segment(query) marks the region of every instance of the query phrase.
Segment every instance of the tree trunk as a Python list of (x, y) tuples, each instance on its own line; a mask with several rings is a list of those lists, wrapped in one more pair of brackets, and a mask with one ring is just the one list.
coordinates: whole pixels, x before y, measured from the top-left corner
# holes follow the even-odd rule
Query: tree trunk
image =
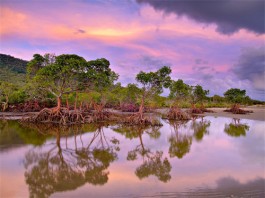
[(61, 107), (62, 100), (60, 96), (58, 97), (57, 98), (57, 105), (56, 109), (59, 111)]
[(8, 104), (9, 100), (8, 96), (5, 97), (6, 100), (4, 104), (3, 105), (3, 111), (4, 111), (8, 108)]
[(145, 151), (145, 149), (142, 138), (142, 134), (143, 133), (139, 132), (139, 137), (141, 145), (143, 151)]
[(83, 102), (81, 101), (80, 105), (79, 110), (82, 111)]
[(67, 97), (66, 102), (67, 107), (68, 113), (70, 109), (69, 106), (69, 101)]
[(139, 110), (140, 118), (143, 119), (144, 107), (144, 94), (141, 101), (141, 104)]
[(75, 112), (77, 109), (77, 103), (78, 93), (76, 92), (75, 102), (74, 107)]

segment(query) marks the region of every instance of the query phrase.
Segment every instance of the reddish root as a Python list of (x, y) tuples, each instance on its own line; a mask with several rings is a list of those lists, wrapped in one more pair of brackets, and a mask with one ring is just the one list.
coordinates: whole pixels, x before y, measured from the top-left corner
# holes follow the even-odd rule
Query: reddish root
[(234, 114), (242, 114), (253, 113), (253, 111), (249, 111), (241, 109), (239, 104), (236, 104), (232, 105), (233, 106), (229, 109), (223, 110), (226, 112), (230, 112)]
[(124, 116), (123, 121), (122, 119), (122, 123), (129, 125), (147, 125), (156, 126), (160, 126), (162, 125), (159, 120), (155, 119), (156, 118), (146, 117), (142, 115), (142, 114), (138, 112), (128, 116)]
[(171, 120), (190, 120), (191, 118), (189, 114), (180, 110), (179, 108), (175, 107), (171, 107), (167, 114), (165, 118)]
[(53, 123), (60, 124), (64, 125), (73, 124), (90, 123), (94, 121), (92, 115), (86, 114), (82, 112), (76, 111), (72, 111), (70, 112), (66, 109), (68, 108), (56, 108), (58, 107), (54, 108), (48, 109), (50, 108), (45, 108), (42, 110), (36, 115), (26, 118), (22, 120), (23, 122), (42, 123)]

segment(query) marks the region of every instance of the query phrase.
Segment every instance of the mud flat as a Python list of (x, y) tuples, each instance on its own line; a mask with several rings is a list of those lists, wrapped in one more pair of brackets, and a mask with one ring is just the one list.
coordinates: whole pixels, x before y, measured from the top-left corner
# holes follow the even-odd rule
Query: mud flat
[(19, 120), (23, 118), (26, 118), (39, 112), (0, 112), (0, 121), (1, 119), (8, 120)]
[[(208, 113), (206, 112), (203, 114), (200, 115), (219, 117), (227, 117), (243, 119), (257, 120), (261, 121), (265, 121), (265, 107), (263, 106), (252, 106), (243, 108), (245, 110), (249, 110), (253, 111), (253, 113), (241, 114), (233, 114), (229, 112), (225, 112), (223, 111), (227, 108), (207, 108), (210, 110), (214, 111), (214, 113)], [(0, 112), (0, 119), (13, 120), (20, 120), (20, 119), (28, 117), (37, 113), (39, 112)], [(154, 110), (154, 112), (166, 114), (168, 110), (168, 108), (160, 108), (162, 109), (158, 109)], [(126, 114), (131, 114), (133, 113), (128, 113), (122, 112), (115, 110), (108, 109), (108, 111), (115, 113)], [(188, 109), (183, 109), (184, 111)]]
[(248, 107), (246, 108), (242, 108), (245, 110), (253, 111), (253, 113), (241, 114), (233, 114), (229, 112), (225, 112), (223, 111), (227, 108), (212, 108), (210, 109), (214, 111), (214, 113), (203, 113), (208, 116), (223, 117), (227, 117), (243, 119), (248, 119), (252, 120), (265, 121), (265, 110), (264, 106), (263, 108), (252, 107)]
[[(227, 117), (243, 119), (256, 120), (261, 121), (265, 121), (265, 107), (263, 106), (249, 106), (251, 107), (247, 107), (241, 108), (245, 110), (253, 111), (253, 113), (241, 114), (233, 114), (229, 112), (224, 112), (225, 109), (228, 109), (226, 108), (207, 108), (210, 110), (214, 111), (214, 113), (210, 113), (206, 112), (203, 114), (199, 114), (202, 115), (206, 116), (223, 117)], [(166, 108), (162, 108), (164, 109), (160, 109), (154, 110), (157, 112), (161, 113), (165, 113), (169, 110)], [(188, 109), (183, 109), (184, 111)]]

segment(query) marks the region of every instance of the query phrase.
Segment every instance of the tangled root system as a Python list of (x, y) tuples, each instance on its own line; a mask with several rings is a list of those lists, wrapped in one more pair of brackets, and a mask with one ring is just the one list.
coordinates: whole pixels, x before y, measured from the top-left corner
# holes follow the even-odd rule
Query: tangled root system
[(50, 108), (52, 109), (46, 108), (42, 110), (37, 114), (33, 116), (26, 118), (22, 120), (23, 122), (42, 123), (51, 123), (60, 124), (64, 125), (73, 124), (90, 123), (94, 121), (94, 119), (92, 115), (90, 114), (78, 111), (69, 111), (65, 108), (59, 108), (61, 109), (55, 108)]
[(253, 111), (249, 111), (241, 109), (239, 104), (236, 104), (232, 105), (233, 106), (229, 109), (223, 110), (226, 112), (230, 112), (234, 114), (242, 114), (253, 113)]
[(171, 107), (167, 114), (164, 118), (171, 120), (190, 120), (191, 118), (191, 116), (187, 113), (176, 107)]
[(198, 108), (194, 106), (196, 105), (193, 104), (190, 110), (190, 113), (193, 114), (203, 114), (204, 112), (213, 113), (214, 113), (214, 111), (206, 109), (202, 103), (201, 106)]
[(135, 114), (124, 116), (123, 120), (122, 118), (122, 123), (129, 125), (145, 125), (158, 126), (162, 126), (162, 125), (159, 120), (153, 117), (148, 117), (144, 116), (140, 113), (133, 113)]

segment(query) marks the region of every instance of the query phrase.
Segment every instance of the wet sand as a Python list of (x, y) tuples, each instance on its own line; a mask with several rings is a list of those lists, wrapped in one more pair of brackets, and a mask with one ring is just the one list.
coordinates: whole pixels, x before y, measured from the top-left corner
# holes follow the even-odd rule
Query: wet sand
[[(214, 111), (214, 113), (207, 113), (207, 112), (203, 114), (198, 114), (201, 115), (207, 116), (222, 117), (226, 117), (244, 119), (257, 120), (261, 121), (265, 121), (265, 108), (263, 105), (262, 107), (256, 106), (253, 106), (244, 108), (241, 109), (253, 111), (253, 113), (241, 114), (233, 114), (229, 112), (224, 112), (225, 109), (228, 109), (226, 108), (207, 108), (210, 110)], [(158, 109), (155, 111), (161, 113), (165, 113), (169, 110), (165, 108), (163, 109)], [(183, 109), (184, 111), (188, 109)]]
[(214, 113), (204, 113), (204, 115), (208, 116), (223, 117), (227, 117), (243, 119), (257, 120), (261, 121), (265, 121), (265, 110), (264, 106), (263, 108), (252, 107), (248, 107), (246, 108), (242, 108), (245, 110), (253, 111), (253, 113), (241, 114), (233, 114), (229, 112), (225, 112), (223, 111), (227, 108), (211, 108), (209, 109), (214, 111)]

